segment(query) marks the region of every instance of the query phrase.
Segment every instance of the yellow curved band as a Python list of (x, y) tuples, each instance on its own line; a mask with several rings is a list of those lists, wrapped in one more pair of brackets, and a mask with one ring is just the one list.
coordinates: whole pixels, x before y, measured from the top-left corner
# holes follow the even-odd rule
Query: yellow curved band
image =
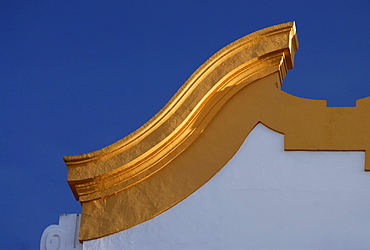
[[(220, 50), (199, 68), (160, 112), (138, 130), (118, 142), (100, 150), (84, 155), (64, 157), (68, 170), (68, 182), (75, 196), (82, 203), (82, 216), (80, 234), (80, 240), (90, 240), (118, 232), (150, 219), (170, 208), (194, 192), (209, 180), (231, 159), (255, 125), (261, 122), (272, 129), (285, 135), (285, 150), (341, 150), (370, 152), (370, 98), (359, 100), (356, 107), (340, 108), (328, 108), (325, 101), (316, 101), (295, 97), (281, 91), (280, 87), (288, 69), (293, 68), (294, 56), (298, 46), (294, 21), (261, 30), (244, 37)], [(365, 169), (370, 171), (370, 163), (365, 163)]]

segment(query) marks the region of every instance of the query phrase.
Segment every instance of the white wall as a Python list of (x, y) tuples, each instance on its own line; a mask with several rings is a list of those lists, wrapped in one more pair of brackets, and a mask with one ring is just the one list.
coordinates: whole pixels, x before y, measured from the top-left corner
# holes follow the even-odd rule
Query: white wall
[(124, 231), (99, 239), (83, 242), (83, 249), (370, 249), (370, 173), (364, 172), (364, 152), (284, 152), (283, 147), (283, 135), (273, 132), (260, 124), (252, 132), (232, 160), (213, 178), (196, 192), (169, 210), (150, 220)]

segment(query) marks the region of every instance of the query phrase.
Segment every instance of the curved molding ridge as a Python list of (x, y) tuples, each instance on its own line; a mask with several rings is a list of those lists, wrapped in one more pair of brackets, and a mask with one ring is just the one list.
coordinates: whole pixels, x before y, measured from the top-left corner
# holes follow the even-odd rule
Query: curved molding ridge
[[(261, 30), (240, 39), (222, 49), (208, 60), (195, 72), (162, 110), (149, 121), (136, 131), (116, 143), (95, 152), (74, 156), (68, 156), (64, 158), (69, 171), (68, 180), (75, 195), (81, 201), (98, 198), (100, 194), (84, 196), (84, 194), (93, 193), (102, 188), (107, 189), (106, 185), (102, 186), (96, 183), (97, 180), (111, 178), (113, 174), (120, 182), (125, 181), (127, 187), (141, 179), (138, 175), (147, 176), (157, 170), (151, 166), (169, 154), (173, 155), (176, 148), (189, 138), (194, 138), (194, 131), (190, 126), (206, 104), (214, 101), (213, 96), (220, 91), (235, 84), (236, 77), (240, 78), (242, 74), (247, 76), (249, 83), (268, 74), (279, 71), (282, 79), (285, 75), (287, 70), (293, 67), (294, 55), (298, 45), (294, 22), (284, 24), (278, 25)], [(117, 192), (117, 188), (113, 188), (111, 193)]]
[[(325, 101), (315, 101), (292, 96), (281, 91), (282, 82), (288, 70), (294, 67), (294, 56), (298, 46), (295, 23), (290, 22), (263, 29), (242, 38), (223, 48), (198, 68), (161, 111), (139, 129), (121, 140), (105, 148), (91, 153), (63, 158), (68, 168), (68, 182), (75, 196), (82, 203), (82, 212), (80, 240), (94, 239), (121, 231), (152, 218), (170, 208), (197, 190), (218, 172), (233, 156), (253, 128), (260, 122), (272, 129), (285, 135), (285, 150), (356, 150), (370, 152), (370, 120), (368, 116), (370, 109), (370, 99), (358, 100), (358, 107), (348, 108), (328, 108)], [(364, 168), (370, 171), (369, 163)]]

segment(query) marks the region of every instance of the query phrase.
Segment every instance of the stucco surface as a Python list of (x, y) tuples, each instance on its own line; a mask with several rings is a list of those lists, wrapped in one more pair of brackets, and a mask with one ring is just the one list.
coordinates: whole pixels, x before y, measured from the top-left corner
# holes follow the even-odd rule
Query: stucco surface
[(283, 151), (284, 136), (258, 124), (250, 134), (234, 157), (211, 180), (190, 196), (170, 209), (148, 221), (118, 233), (98, 239), (84, 242), (83, 249), (367, 249), (370, 244), (368, 233), (370, 229), (370, 172), (363, 172), (364, 152), (319, 152)]

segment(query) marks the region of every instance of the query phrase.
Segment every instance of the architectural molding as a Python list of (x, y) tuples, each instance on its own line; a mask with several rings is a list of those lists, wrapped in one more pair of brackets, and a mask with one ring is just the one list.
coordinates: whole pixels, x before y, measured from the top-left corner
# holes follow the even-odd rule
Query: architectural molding
[(40, 247), (41, 250), (48, 250), (52, 249), (59, 250), (82, 250), (82, 244), (80, 243), (78, 238), (80, 226), (80, 220), (81, 216), (77, 214), (61, 214), (59, 220), (59, 225), (51, 225), (46, 228), (43, 233), (41, 238)]
[[(138, 130), (116, 143), (97, 151), (83, 155), (64, 157), (68, 170), (68, 182), (75, 196), (82, 203), (82, 215), (80, 240), (91, 240), (121, 231), (152, 218), (170, 208), (194, 192), (211, 178), (231, 159), (252, 129), (259, 123), (285, 135), (285, 150), (315, 150), (365, 151), (367, 155), (370, 149), (370, 98), (357, 101), (357, 107), (343, 108), (335, 108), (327, 107), (326, 102), (299, 98), (280, 91), (282, 81), (289, 69), (293, 68), (295, 51), (299, 48), (294, 21), (261, 30), (244, 37), (225, 47), (204, 63), (189, 79), (161, 111)], [(366, 163), (365, 169), (370, 171), (370, 163)]]

